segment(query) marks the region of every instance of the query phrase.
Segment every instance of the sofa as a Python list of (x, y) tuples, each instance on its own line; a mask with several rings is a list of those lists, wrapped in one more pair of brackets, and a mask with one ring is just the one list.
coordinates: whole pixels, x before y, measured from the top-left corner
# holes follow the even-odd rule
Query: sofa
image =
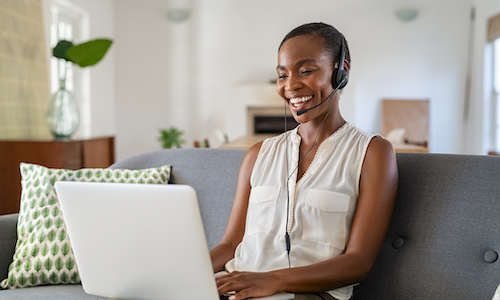
[[(500, 281), (500, 262), (497, 257), (500, 250), (500, 157), (463, 155), (408, 153), (397, 153), (400, 180), (397, 198), (391, 223), (377, 260), (368, 278), (355, 288), (355, 300), (381, 299), (386, 300), (401, 300), (424, 299), (428, 300), (459, 299), (468, 300), (491, 299)], [(231, 208), (235, 190), (239, 168), (246, 151), (239, 149), (174, 149), (156, 151), (135, 156), (116, 163), (109, 168), (143, 169), (168, 164), (172, 165), (171, 183), (192, 185), (197, 192), (209, 248), (215, 247), (222, 237)], [(0, 290), (0, 299), (16, 300), (35, 299), (70, 299), (81, 300), (105, 298), (85, 294), (80, 284), (43, 286), (11, 290)], [(5, 278), (15, 248), (17, 214), (0, 216), (0, 279)]]

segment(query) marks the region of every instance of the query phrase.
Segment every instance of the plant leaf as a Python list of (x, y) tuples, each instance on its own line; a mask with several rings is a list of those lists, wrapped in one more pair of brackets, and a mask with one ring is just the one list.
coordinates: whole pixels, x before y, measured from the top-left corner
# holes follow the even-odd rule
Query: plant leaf
[(49, 248), (48, 244), (44, 244), (41, 249), (41, 253), (44, 258), (49, 252)]
[(63, 59), (67, 61), (71, 61), (66, 55), (69, 48), (73, 47), (73, 43), (70, 41), (64, 40), (60, 40), (57, 45), (53, 48), (53, 56), (57, 58)]
[(43, 264), (41, 260), (39, 259), (35, 262), (34, 267), (34, 268), (38, 273), (42, 268)]
[(22, 285), (24, 285), (27, 281), (27, 279), (25, 275), (23, 274), (25, 273), (21, 273), (18, 279), (18, 282)]
[(33, 248), (31, 250), (31, 256), (33, 257), (37, 256), (40, 250), (40, 249), (37, 245), (33, 245)]
[(55, 256), (59, 253), (59, 247), (55, 242), (51, 248), (51, 253), (54, 257)]
[(52, 272), (49, 276), (49, 281), (53, 283), (57, 283), (59, 278), (57, 274), (54, 272)]
[(68, 274), (67, 273), (63, 271), (60, 276), (60, 280), (64, 283), (67, 283), (68, 282), (70, 278)]
[(46, 270), (48, 271), (52, 269), (53, 265), (53, 261), (49, 258), (44, 262), (44, 266), (45, 270)]
[(24, 267), (24, 268), (26, 272), (29, 272), (32, 267), (32, 264), (31, 259), (28, 258), (25, 262)]
[(67, 50), (66, 56), (73, 62), (77, 64), (81, 67), (85, 67), (94, 65), (100, 61), (104, 56), (111, 45), (112, 41), (108, 39), (96, 39), (80, 44), (74, 46)]
[(77, 273), (76, 271), (72, 273), (70, 277), (72, 282), (75, 283), (79, 282), (80, 280), (80, 278), (78, 272)]
[(62, 256), (66, 256), (70, 251), (70, 247), (68, 243), (64, 243), (61, 247), (61, 253), (64, 255)]
[(46, 273), (42, 273), (40, 276), (40, 278), (39, 278), (41, 283), (44, 284), (46, 284), (48, 281), (48, 275), (47, 277)]
[(65, 263), (66, 268), (71, 271), (75, 265), (75, 262), (71, 256), (69, 257), (68, 258)]
[(34, 284), (36, 283), (38, 279), (36, 275), (32, 273), (31, 272), (28, 276), (29, 281), (32, 285), (36, 285)]
[(55, 261), (54, 265), (57, 270), (59, 271), (64, 267), (64, 263), (61, 257), (58, 257)]
[(162, 129), (160, 129), (160, 133), (161, 135), (158, 139), (162, 144), (162, 148), (168, 149), (169, 148), (173, 148), (174, 146), (180, 149), (185, 142), (185, 141), (181, 139), (181, 137), (184, 132), (172, 126), (168, 130)]

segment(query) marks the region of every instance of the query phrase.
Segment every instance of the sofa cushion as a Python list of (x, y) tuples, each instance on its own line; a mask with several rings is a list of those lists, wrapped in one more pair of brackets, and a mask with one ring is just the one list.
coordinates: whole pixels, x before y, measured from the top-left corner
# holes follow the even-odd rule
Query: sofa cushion
[(52, 169), (37, 165), (21, 163), (22, 188), (20, 209), (17, 227), (17, 241), (13, 261), (10, 265), (8, 275), (0, 284), (4, 288), (16, 288), (52, 284), (78, 283), (80, 279), (60, 207), (54, 187), (56, 181), (114, 182), (127, 183), (142, 183), (157, 184), (168, 183), (172, 167), (168, 165), (156, 168), (138, 170), (118, 169), (84, 169), (78, 170)]
[(101, 297), (88, 294), (83, 290), (82, 285), (78, 284), (70, 284), (66, 285), (58, 285), (40, 286), (21, 289), (9, 290), (0, 290), (0, 299), (17, 300), (25, 300), (29, 299), (44, 300), (53, 300), (58, 299), (63, 300), (105, 300), (110, 298)]
[(246, 149), (202, 148), (190, 148), (188, 149), (164, 149), (137, 155), (120, 161), (109, 167), (112, 168), (120, 168), (135, 169), (156, 167), (166, 164), (173, 164), (171, 183), (190, 185), (195, 189), (199, 204), (208, 246), (211, 249), (219, 244), (225, 230), (234, 199), (239, 171), (242, 162), (247, 151)]
[(376, 262), (368, 278), (355, 288), (355, 300), (376, 299), (392, 300), (409, 299), (459, 299), (464, 300), (491, 299), (495, 290), (499, 283), (500, 261), (494, 259), (494, 253), (500, 253), (500, 235), (497, 231), (500, 227), (500, 157), (444, 154), (432, 154), (398, 153), (399, 184), (397, 197), (391, 222)]

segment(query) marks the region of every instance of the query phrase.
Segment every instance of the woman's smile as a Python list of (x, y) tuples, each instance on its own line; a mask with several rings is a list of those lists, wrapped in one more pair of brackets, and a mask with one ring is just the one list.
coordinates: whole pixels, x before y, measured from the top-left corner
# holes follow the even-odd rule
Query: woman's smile
[(314, 97), (313, 95), (309, 95), (309, 96), (298, 97), (290, 98), (289, 100), (292, 107), (296, 109), (300, 109), (309, 101)]

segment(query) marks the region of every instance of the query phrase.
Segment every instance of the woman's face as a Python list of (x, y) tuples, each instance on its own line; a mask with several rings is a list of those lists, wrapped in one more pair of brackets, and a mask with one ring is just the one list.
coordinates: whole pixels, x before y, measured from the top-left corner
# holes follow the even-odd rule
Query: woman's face
[(277, 71), (278, 75), (277, 86), (277, 92), (287, 102), (297, 121), (301, 123), (305, 122), (322, 114), (328, 110), (329, 106), (329, 102), (297, 117), (297, 111), (313, 107), (318, 104), (327, 97), (333, 91), (332, 82), (331, 84), (333, 69), (330, 56), (325, 50), (323, 39), (312, 35), (300, 35), (287, 40), (282, 46), (278, 55), (278, 62)]

